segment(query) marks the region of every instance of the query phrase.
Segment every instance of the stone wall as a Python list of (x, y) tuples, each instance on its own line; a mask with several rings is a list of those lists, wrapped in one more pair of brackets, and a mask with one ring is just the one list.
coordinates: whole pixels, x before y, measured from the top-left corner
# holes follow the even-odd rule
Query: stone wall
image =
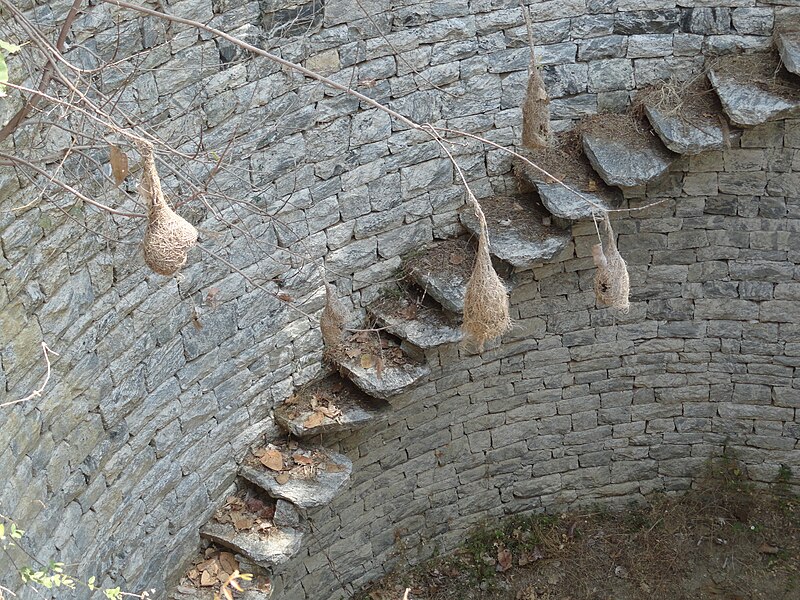
[[(26, 544), (41, 560), (63, 559), (79, 574), (136, 589), (169, 586), (197, 547), (199, 530), (228, 488), (246, 449), (260, 434), (277, 435), (270, 410), (323, 369), (321, 335), (305, 314), (320, 311), (322, 299), (318, 269), (308, 260), (324, 258), (341, 294), (358, 310), (373, 300), (396, 274), (401, 254), (463, 231), (457, 217), (464, 195), (435, 142), (342, 94), (306, 80), (186, 27), (158, 24), (100, 3), (78, 18), (67, 57), (86, 66), (110, 57), (125, 57), (102, 81), (121, 109), (189, 154), (201, 138), (205, 148), (231, 158), (211, 187), (218, 194), (180, 209), (201, 228), (201, 245), (215, 255), (194, 251), (180, 276), (169, 279), (149, 273), (139, 256), (140, 222), (70, 205), (57, 197), (11, 212), (37, 196), (23, 171), (0, 167), (0, 360), (0, 403), (24, 396), (44, 379), (41, 341), (59, 353), (46, 394), (34, 401), (2, 409), (0, 432), (0, 510), (27, 529)], [(554, 262), (516, 275), (512, 303), (516, 326), (499, 347), (477, 356), (451, 346), (428, 353), (431, 380), (394, 401), (389, 421), (338, 441), (355, 465), (351, 487), (330, 506), (313, 513), (311, 541), (279, 582), (286, 598), (330, 598), (379, 574), (394, 561), (452, 547), (471, 524), (486, 516), (603, 501), (623, 503), (654, 490), (684, 490), (708, 457), (730, 444), (757, 481), (774, 481), (781, 463), (800, 468), (798, 453), (798, 256), (800, 123), (788, 120), (748, 131), (737, 148), (684, 160), (659, 189), (640, 190), (629, 199), (635, 205), (666, 198), (659, 206), (618, 219), (619, 247), (630, 265), (634, 304), (625, 318), (594, 307), (591, 279), (592, 225), (574, 225), (575, 243)], [(517, 0), (251, 2), (186, 0), (163, 8), (214, 25), (348, 84), (416, 121), (435, 121), (512, 147), (518, 141), (530, 50)], [(557, 0), (529, 4), (557, 129), (586, 114), (623, 108), (636, 88), (702, 66), (703, 56), (740, 48), (767, 48), (774, 23), (799, 16), (791, 0), (692, 2), (652, 0)], [(516, 189), (507, 155), (469, 142), (454, 151), (478, 197)], [(44, 27), (60, 22), (69, 4), (19, 3)], [(64, 145), (58, 136), (41, 140), (27, 128), (16, 139), (19, 152)], [(110, 193), (97, 172), (73, 174), (100, 198)], [(184, 182), (166, 172), (165, 187), (175, 196), (188, 195)], [(205, 176), (197, 163), (179, 164), (191, 178)], [(0, 107), (4, 120), (16, 106), (13, 100)], [(288, 293), (292, 305), (268, 293)], [(0, 584), (11, 580), (3, 565)]]

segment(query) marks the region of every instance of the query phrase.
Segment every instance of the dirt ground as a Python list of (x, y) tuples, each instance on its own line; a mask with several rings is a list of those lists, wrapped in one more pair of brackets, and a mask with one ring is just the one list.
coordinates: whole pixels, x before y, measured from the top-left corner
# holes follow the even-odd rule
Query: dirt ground
[(456, 554), (391, 574), (367, 590), (353, 597), (357, 600), (402, 600), (408, 587), (407, 600), (800, 600), (800, 498), (788, 491), (789, 472), (769, 490), (753, 488), (734, 461), (715, 464), (693, 490), (679, 496), (654, 496), (648, 505), (619, 512), (594, 510), (577, 514), (517, 516), (476, 530)]

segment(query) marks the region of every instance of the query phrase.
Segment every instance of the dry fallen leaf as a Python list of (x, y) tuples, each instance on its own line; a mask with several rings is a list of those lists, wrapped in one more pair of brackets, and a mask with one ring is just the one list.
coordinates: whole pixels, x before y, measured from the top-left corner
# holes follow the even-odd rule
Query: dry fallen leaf
[(319, 411), (315, 411), (309, 416), (304, 420), (303, 425), (306, 428), (312, 428), (320, 426), (325, 420), (325, 415)]
[(216, 558), (211, 558), (198, 564), (197, 567), (198, 571), (208, 572), (212, 575), (216, 576), (219, 570), (219, 564)]
[(283, 456), (280, 450), (275, 449), (265, 450), (263, 455), (259, 459), (262, 465), (274, 471), (281, 471), (283, 468)]
[(290, 476), (289, 473), (281, 473), (275, 477), (276, 482), (280, 485), (282, 485), (286, 484), (290, 480)]
[(324, 470), (328, 472), (340, 472), (344, 471), (344, 467), (337, 463), (331, 462), (325, 462), (324, 465)]
[(360, 358), (360, 366), (364, 369), (369, 369), (373, 368), (375, 364), (375, 360), (373, 354), (362, 354)]
[(298, 464), (304, 465), (308, 465), (313, 464), (313, 459), (309, 457), (299, 453), (295, 453), (292, 457)]
[(508, 549), (502, 548), (498, 550), (497, 561), (497, 571), (504, 572), (509, 569), (512, 565), (512, 554)]
[(255, 524), (255, 520), (251, 517), (243, 515), (237, 517), (233, 517), (233, 525), (236, 530), (246, 530), (251, 528)]
[(118, 185), (130, 174), (128, 159), (126, 154), (116, 146), (112, 145), (110, 147), (110, 162), (112, 170), (112, 174), (117, 185)]
[(449, 263), (452, 265), (459, 265), (463, 263), (465, 259), (465, 256), (463, 252), (452, 252), (449, 257)]
[(208, 587), (217, 584), (217, 578), (213, 575), (207, 571), (203, 571), (200, 580), (200, 585), (204, 587)]
[(232, 553), (224, 551), (220, 553), (219, 560), (221, 568), (227, 573), (231, 573), (239, 568), (238, 563)]
[(593, 179), (589, 179), (587, 187), (587, 191), (592, 192), (597, 191), (598, 187), (596, 181)]
[(763, 554), (774, 555), (779, 553), (779, 548), (768, 543), (764, 541), (759, 547), (759, 552)]
[(356, 348), (349, 348), (345, 350), (345, 353), (349, 358), (354, 359), (360, 356), (361, 352), (360, 349)]

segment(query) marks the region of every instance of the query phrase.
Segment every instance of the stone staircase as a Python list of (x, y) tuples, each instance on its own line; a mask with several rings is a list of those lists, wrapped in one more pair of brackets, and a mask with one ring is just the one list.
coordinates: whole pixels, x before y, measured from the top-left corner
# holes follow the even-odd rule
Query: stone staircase
[[(199, 531), (202, 538), (234, 552), (241, 564), (255, 568), (264, 579), (273, 576), (300, 549), (304, 533), (308, 531), (306, 510), (328, 504), (347, 484), (353, 466), (349, 459), (322, 446), (302, 446), (310, 437), (321, 441), (329, 434), (353, 431), (384, 418), (391, 409), (389, 401), (425, 380), (431, 371), (425, 362), (426, 350), (463, 341), (459, 325), (464, 305), (464, 292), (474, 259), (478, 222), (468, 206), (461, 213), (462, 226), (473, 235), (439, 241), (405, 260), (407, 286), (367, 307), (369, 317), (381, 331), (354, 333), (345, 343), (346, 350), (330, 353), (329, 360), (338, 372), (300, 389), (275, 410), (275, 421), (287, 434), (283, 441), (266, 440), (244, 460), (228, 502), (245, 509), (227, 512), (225, 507)], [(778, 53), (758, 57), (763, 69), (779, 75), (775, 86), (751, 82), (721, 61), (679, 92), (687, 100), (681, 111), (669, 111), (659, 99), (645, 100), (641, 117), (625, 116), (626, 123), (584, 131), (578, 147), (584, 153), (556, 156), (555, 167), (568, 173), (550, 172), (581, 194), (577, 195), (520, 160), (514, 166), (515, 174), (535, 191), (512, 198), (492, 198), (480, 201), (487, 219), (493, 257), (499, 274), (512, 286), (514, 274), (558, 258), (560, 253), (572, 253), (570, 223), (591, 218), (594, 205), (604, 208), (617, 207), (625, 191), (655, 182), (668, 172), (671, 164), (682, 156), (723, 149), (741, 134), (740, 129), (800, 114), (800, 95), (787, 90), (788, 83), (800, 90), (800, 33), (784, 33), (775, 36)], [(177, 600), (209, 600), (214, 592), (180, 585), (173, 598)], [(250, 600), (267, 600), (269, 591), (249, 591), (240, 597)], [(254, 520), (254, 527), (237, 527), (235, 519)], [(269, 463), (280, 453), (280, 469)], [(788, 71), (779, 71), (778, 56)], [(690, 101), (704, 96), (703, 103)]]

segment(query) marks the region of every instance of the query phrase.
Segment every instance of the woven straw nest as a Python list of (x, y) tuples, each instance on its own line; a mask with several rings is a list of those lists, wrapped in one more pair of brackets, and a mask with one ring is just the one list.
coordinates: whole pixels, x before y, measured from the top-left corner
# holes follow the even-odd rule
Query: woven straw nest
[(618, 310), (626, 314), (629, 309), (629, 301), (630, 283), (626, 263), (618, 251), (613, 230), (607, 214), (604, 219), (604, 224), (606, 229), (607, 239), (605, 246), (601, 243), (596, 244), (592, 249), (593, 260), (597, 269), (594, 280), (594, 287), (596, 299), (602, 304)]
[(484, 350), (485, 343), (502, 335), (511, 328), (511, 320), (509, 314), (509, 299), (507, 289), (493, 267), (489, 250), (488, 230), (484, 214), (474, 197), (470, 197), (479, 221), (481, 230), (474, 267), (466, 288), (462, 329), (466, 339), (476, 344), (480, 352)]
[(140, 143), (139, 149), (143, 159), (143, 170), (139, 190), (147, 208), (147, 226), (144, 238), (143, 249), (145, 263), (150, 269), (159, 274), (171, 276), (186, 264), (188, 252), (197, 242), (198, 232), (191, 224), (173, 211), (166, 202), (161, 187), (160, 179), (155, 164), (152, 146), (148, 143)]
[(335, 293), (334, 287), (330, 283), (325, 283), (325, 294), (326, 298), (324, 307), (320, 317), (320, 327), (324, 345), (329, 351), (335, 349), (342, 343), (344, 335), (344, 330), (347, 319), (347, 312), (344, 306)]

